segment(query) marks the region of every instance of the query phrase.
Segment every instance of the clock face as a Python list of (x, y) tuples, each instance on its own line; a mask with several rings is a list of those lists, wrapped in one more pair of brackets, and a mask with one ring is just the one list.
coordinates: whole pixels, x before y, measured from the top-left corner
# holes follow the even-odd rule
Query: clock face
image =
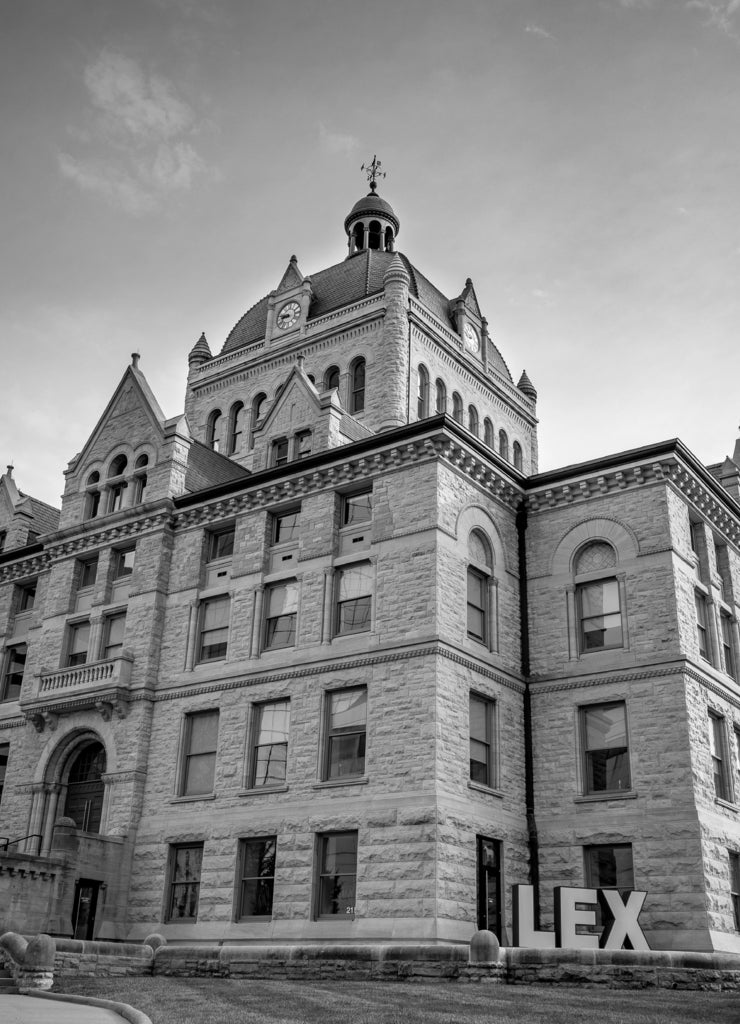
[(464, 338), (466, 346), (472, 353), (478, 353), (480, 349), (480, 340), (477, 332), (473, 326), (469, 323), (466, 323), (464, 329)]
[(286, 330), (295, 325), (299, 318), (300, 314), (300, 305), (295, 301), (291, 301), (282, 307), (277, 316), (277, 326), (282, 330)]

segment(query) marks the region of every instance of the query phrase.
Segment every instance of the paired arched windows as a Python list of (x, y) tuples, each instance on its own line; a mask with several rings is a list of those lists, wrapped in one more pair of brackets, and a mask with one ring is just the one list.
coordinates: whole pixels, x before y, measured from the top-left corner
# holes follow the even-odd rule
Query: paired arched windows
[(218, 453), (220, 444), (220, 422), (222, 417), (221, 410), (217, 409), (210, 413), (207, 421), (206, 440), (207, 446)]
[(429, 375), (425, 366), (421, 363), (418, 368), (417, 385), (417, 419), (425, 419), (429, 414)]
[(349, 411), (353, 414), (364, 410), (365, 406), (366, 364), (364, 358), (358, 358), (351, 364), (350, 371), (350, 406)]
[(447, 410), (447, 391), (444, 382), (438, 378), (435, 383), (436, 393), (436, 410), (437, 414), (444, 414)]
[(241, 446), (243, 432), (245, 411), (243, 402), (237, 401), (231, 408), (229, 416), (229, 422), (227, 454), (232, 455), (238, 452)]
[(485, 534), (480, 529), (473, 529), (470, 534), (468, 540), (467, 600), (467, 636), (489, 647), (491, 636), (490, 625), (490, 586), (493, 574), (493, 557), (491, 545)]

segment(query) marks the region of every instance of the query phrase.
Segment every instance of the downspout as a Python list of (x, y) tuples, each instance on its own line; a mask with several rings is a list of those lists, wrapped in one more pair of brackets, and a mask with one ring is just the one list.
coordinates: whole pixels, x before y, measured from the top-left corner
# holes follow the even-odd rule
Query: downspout
[(523, 706), (524, 728), (525, 778), (525, 798), (529, 856), (529, 882), (534, 888), (534, 927), (537, 931), (540, 927), (539, 890), (539, 846), (535, 814), (531, 699), (530, 682), (530, 657), (526, 547), (527, 512), (525, 502), (521, 501), (516, 516), (520, 594), (521, 668), (524, 683)]

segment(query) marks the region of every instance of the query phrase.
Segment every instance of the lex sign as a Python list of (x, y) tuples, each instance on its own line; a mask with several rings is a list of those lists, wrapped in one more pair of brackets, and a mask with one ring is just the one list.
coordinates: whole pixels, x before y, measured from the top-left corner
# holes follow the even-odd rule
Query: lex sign
[[(554, 888), (555, 932), (537, 931), (534, 926), (534, 887), (529, 885), (514, 885), (513, 890), (513, 946), (536, 948), (623, 949), (646, 950), (650, 948), (638, 922), (638, 918), (647, 895), (645, 891), (630, 891), (624, 901), (618, 890), (571, 887)], [(601, 934), (582, 934), (577, 931), (578, 926), (596, 927), (596, 905), (600, 907), (605, 925)]]

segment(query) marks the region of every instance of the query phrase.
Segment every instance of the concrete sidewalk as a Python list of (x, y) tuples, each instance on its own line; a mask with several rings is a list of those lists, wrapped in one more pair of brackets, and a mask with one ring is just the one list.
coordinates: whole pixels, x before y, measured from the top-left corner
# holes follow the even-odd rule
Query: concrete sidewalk
[[(133, 1017), (128, 1013), (124, 1016), (112, 1009), (50, 996), (43, 997), (19, 995), (0, 995), (0, 1024), (129, 1024), (133, 1021), (140, 1021), (144, 1024), (149, 1018), (135, 1010)], [(131, 1009), (117, 1004), (125, 1011)]]

